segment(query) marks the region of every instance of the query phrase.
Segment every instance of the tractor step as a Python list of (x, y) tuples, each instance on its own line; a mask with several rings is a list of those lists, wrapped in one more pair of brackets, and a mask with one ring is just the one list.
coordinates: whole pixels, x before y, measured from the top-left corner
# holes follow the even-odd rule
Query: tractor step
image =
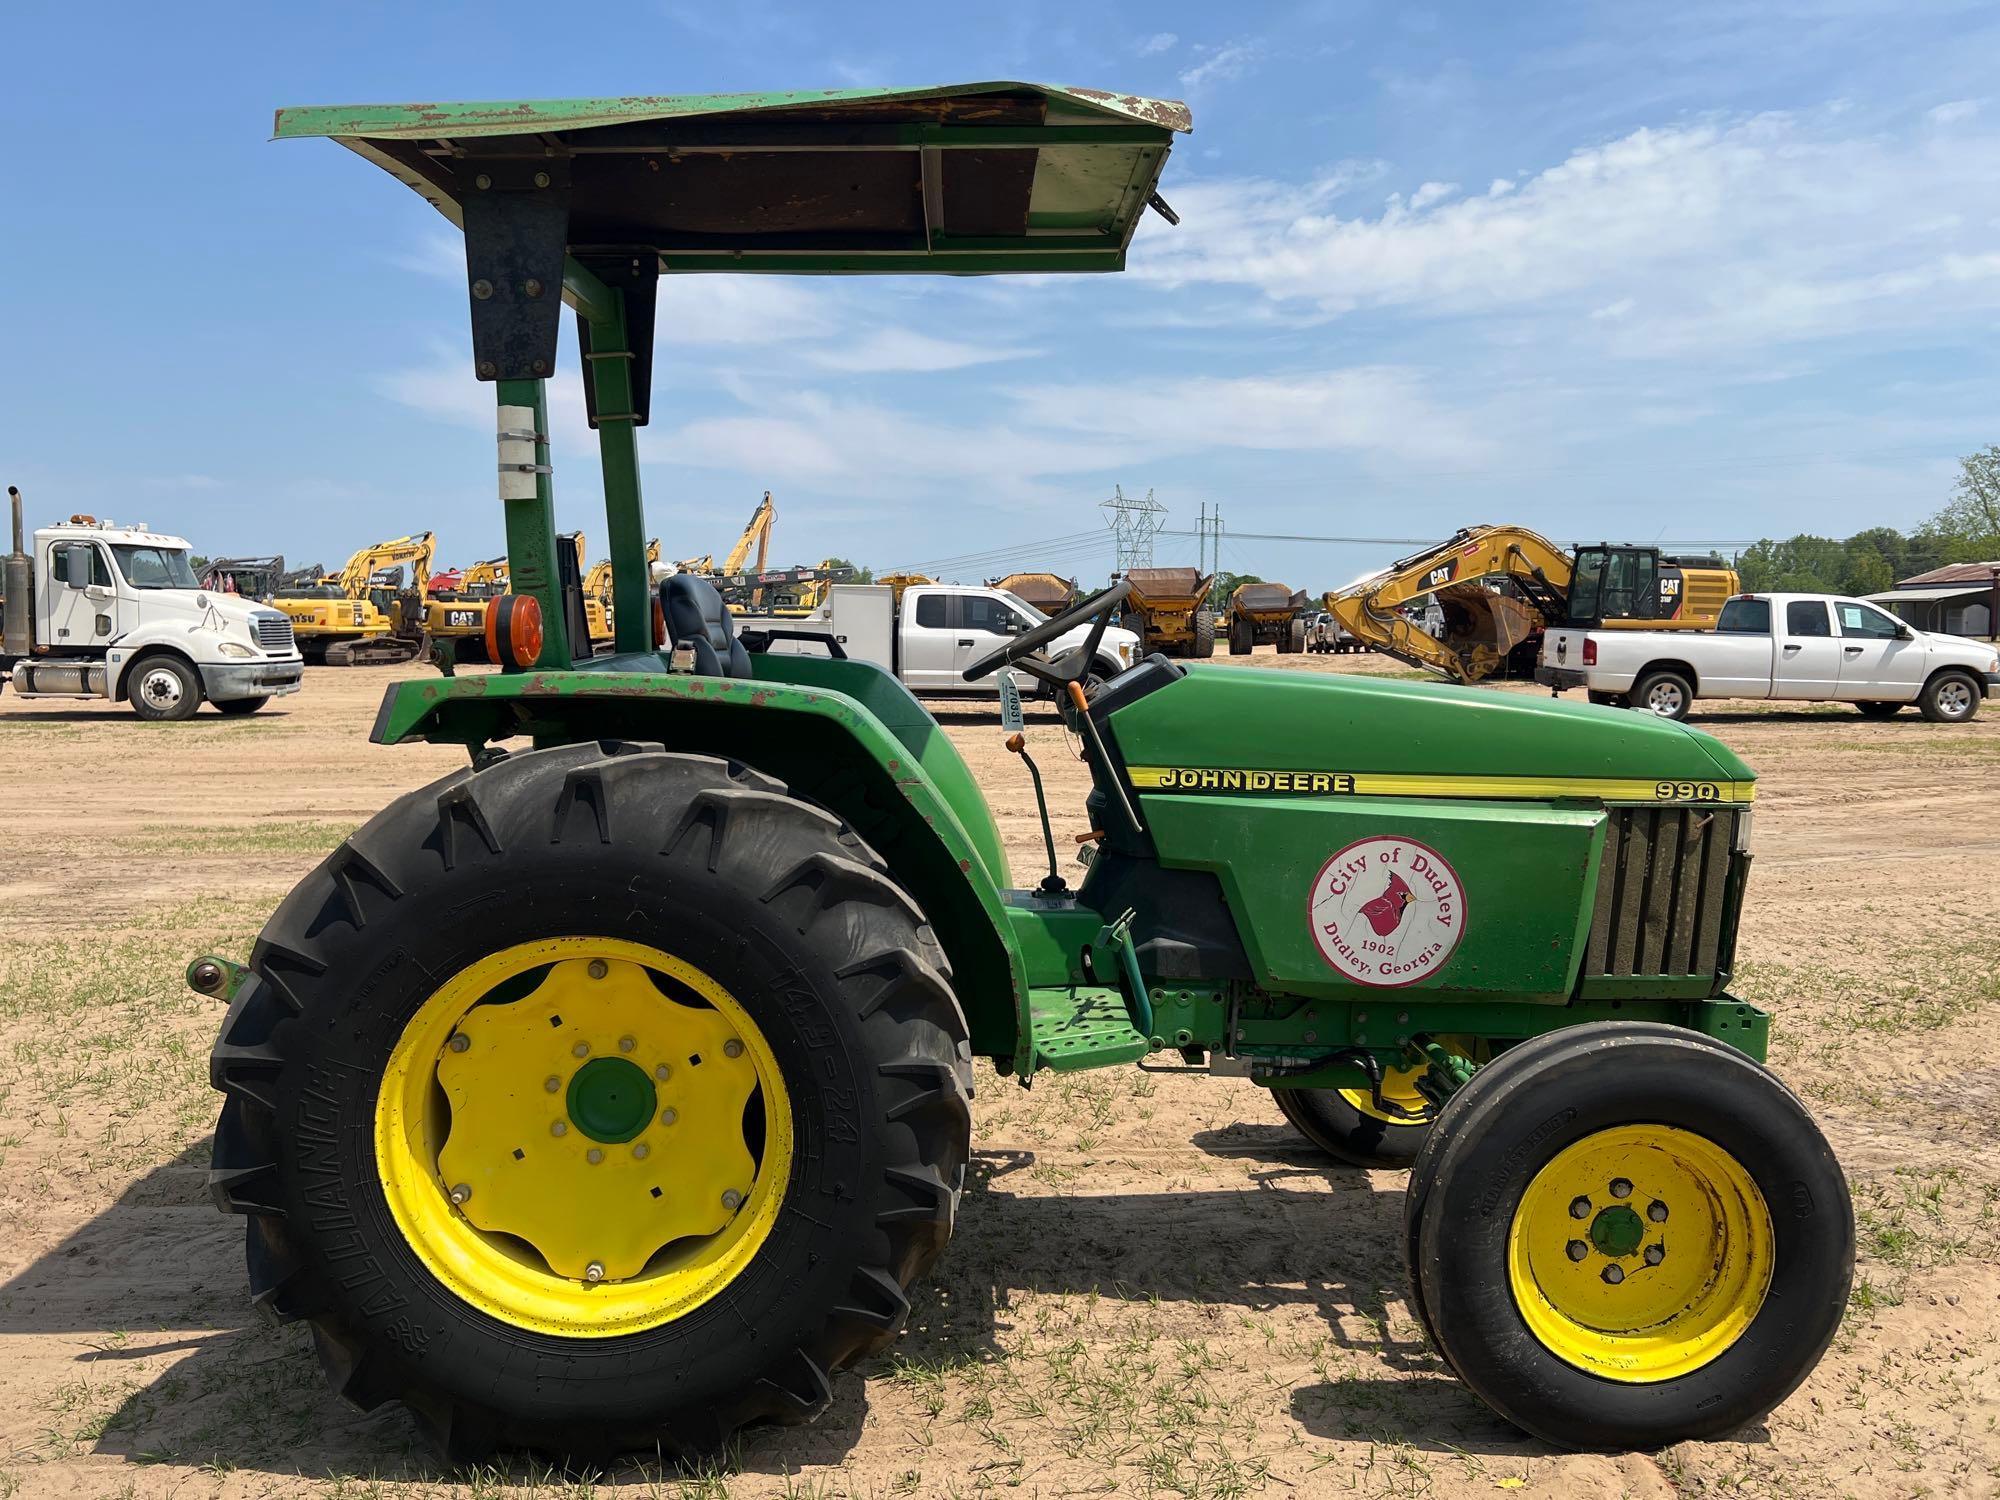
[(1124, 998), (1118, 990), (1107, 987), (1080, 986), (1074, 987), (1037, 987), (1030, 992), (1033, 1045), (1039, 1063), (1057, 1071), (1076, 1071), (1131, 1062), (1150, 1052), (1150, 1041), (1133, 1028)]

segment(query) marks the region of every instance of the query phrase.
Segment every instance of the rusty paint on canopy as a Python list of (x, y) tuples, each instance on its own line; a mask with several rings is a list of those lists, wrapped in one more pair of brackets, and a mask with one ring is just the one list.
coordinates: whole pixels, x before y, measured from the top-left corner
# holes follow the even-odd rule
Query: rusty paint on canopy
[(416, 141), (563, 132), (662, 120), (745, 114), (826, 106), (850, 107), (1024, 93), (1091, 112), (1184, 133), (1192, 130), (1191, 112), (1184, 103), (1104, 90), (1016, 81), (989, 81), (897, 89), (823, 89), (699, 95), (644, 95), (571, 99), (308, 106), (279, 109), (274, 122), (275, 138), (325, 137)]

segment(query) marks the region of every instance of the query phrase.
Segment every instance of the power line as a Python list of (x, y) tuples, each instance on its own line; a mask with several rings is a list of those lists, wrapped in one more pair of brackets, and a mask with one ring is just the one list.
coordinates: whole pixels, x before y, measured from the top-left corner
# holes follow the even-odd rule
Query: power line
[[(1261, 533), (1233, 531), (1226, 534), (1230, 541), (1252, 540), (1397, 547), (1442, 545), (1446, 539), (1434, 538), (1402, 538)], [(1698, 540), (1664, 541), (1651, 544), (1663, 550), (1671, 551), (1678, 548), (1721, 547), (1739, 548), (1753, 545), (1755, 539), (1702, 539)], [(1180, 537), (1196, 537), (1204, 534), (1195, 531), (1162, 529), (1158, 535)]]

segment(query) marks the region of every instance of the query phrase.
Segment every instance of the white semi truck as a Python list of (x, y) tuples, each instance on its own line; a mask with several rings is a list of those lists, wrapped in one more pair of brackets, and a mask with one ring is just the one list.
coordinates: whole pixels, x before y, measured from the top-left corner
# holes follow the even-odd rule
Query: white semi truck
[(127, 700), (142, 719), (186, 720), (207, 700), (227, 716), (254, 713), (273, 697), (299, 691), (304, 667), (285, 614), (233, 595), (202, 588), (192, 569), (190, 544), (181, 538), (80, 515), (34, 532), (31, 549), (24, 544), (21, 495), (11, 485), (13, 551), (0, 561), (0, 687), (10, 686), (19, 696)]

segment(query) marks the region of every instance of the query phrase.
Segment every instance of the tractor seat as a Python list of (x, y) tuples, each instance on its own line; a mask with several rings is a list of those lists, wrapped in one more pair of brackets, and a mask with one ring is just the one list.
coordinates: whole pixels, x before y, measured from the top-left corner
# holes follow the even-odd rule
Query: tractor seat
[(700, 676), (746, 678), (753, 676), (750, 656), (737, 636), (735, 620), (718, 591), (705, 578), (685, 573), (671, 575), (661, 583), (660, 595), (671, 648), (691, 647), (694, 654), (694, 671)]

